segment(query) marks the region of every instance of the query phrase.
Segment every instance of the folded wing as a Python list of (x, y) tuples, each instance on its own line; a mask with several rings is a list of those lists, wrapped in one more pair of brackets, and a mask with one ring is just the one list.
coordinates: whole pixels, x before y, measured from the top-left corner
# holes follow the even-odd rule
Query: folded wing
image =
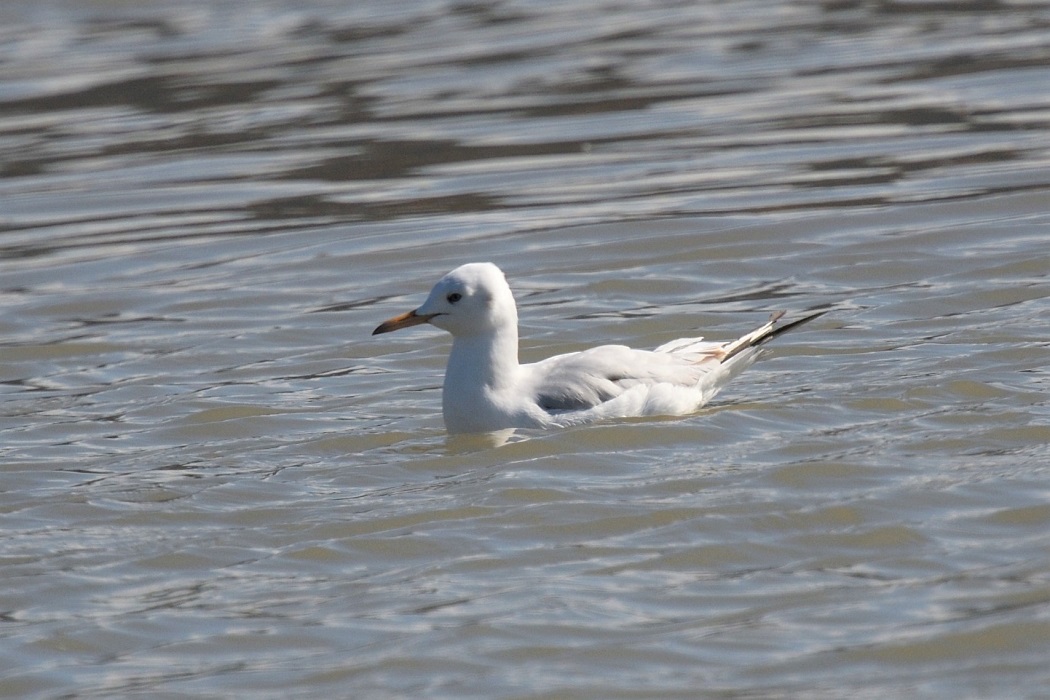
[(550, 412), (582, 410), (595, 407), (618, 396), (628, 389), (638, 385), (668, 384), (684, 387), (695, 387), (704, 375), (718, 365), (719, 344), (698, 344), (695, 338), (687, 347), (671, 352), (662, 348), (655, 351), (637, 350), (617, 345), (601, 346), (577, 353), (555, 356), (533, 365), (524, 366), (530, 371), (535, 401), (543, 409)]

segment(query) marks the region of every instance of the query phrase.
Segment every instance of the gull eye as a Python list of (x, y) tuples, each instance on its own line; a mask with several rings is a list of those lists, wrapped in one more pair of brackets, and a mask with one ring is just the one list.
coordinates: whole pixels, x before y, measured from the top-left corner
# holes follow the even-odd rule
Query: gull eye
[(446, 299), (450, 304), (454, 304), (461, 300), (462, 296), (459, 292), (454, 292), (447, 295)]

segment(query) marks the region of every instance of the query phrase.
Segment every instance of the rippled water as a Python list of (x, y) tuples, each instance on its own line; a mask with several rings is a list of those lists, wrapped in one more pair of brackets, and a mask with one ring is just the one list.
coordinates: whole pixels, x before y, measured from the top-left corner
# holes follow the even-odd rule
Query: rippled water
[[(1039, 696), (1050, 683), (1050, 410), (1048, 402), (1050, 163), (1050, 4), (1039, 2), (322, 2), (44, 2), (0, 4), (0, 695), (11, 697), (500, 697), (529, 698)], [(440, 419), (440, 385), (448, 338), (424, 329), (370, 338), (378, 321), (417, 305), (435, 278), (463, 261), (490, 259), (504, 267), (520, 300), (524, 360), (611, 340), (648, 348), (684, 334), (732, 339), (776, 310), (831, 305), (836, 311), (787, 337), (700, 413), (686, 418), (627, 421), (495, 440), (446, 438)]]

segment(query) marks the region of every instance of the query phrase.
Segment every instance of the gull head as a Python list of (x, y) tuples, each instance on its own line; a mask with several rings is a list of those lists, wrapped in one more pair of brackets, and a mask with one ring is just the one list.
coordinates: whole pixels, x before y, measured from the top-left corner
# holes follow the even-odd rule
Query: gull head
[(457, 337), (492, 334), (504, 328), (517, 329), (517, 315), (513, 296), (502, 271), (493, 263), (469, 263), (452, 270), (436, 283), (425, 302), (415, 310), (387, 320), (373, 331), (373, 335), (421, 324), (427, 323), (447, 331)]

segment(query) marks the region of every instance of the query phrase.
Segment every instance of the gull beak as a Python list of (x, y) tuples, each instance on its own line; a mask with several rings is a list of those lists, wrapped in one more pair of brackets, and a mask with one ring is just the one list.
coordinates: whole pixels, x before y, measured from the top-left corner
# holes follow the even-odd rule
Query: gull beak
[(380, 324), (373, 332), (372, 335), (385, 333), (425, 323), (429, 321), (435, 314), (419, 314), (414, 310), (389, 319)]

